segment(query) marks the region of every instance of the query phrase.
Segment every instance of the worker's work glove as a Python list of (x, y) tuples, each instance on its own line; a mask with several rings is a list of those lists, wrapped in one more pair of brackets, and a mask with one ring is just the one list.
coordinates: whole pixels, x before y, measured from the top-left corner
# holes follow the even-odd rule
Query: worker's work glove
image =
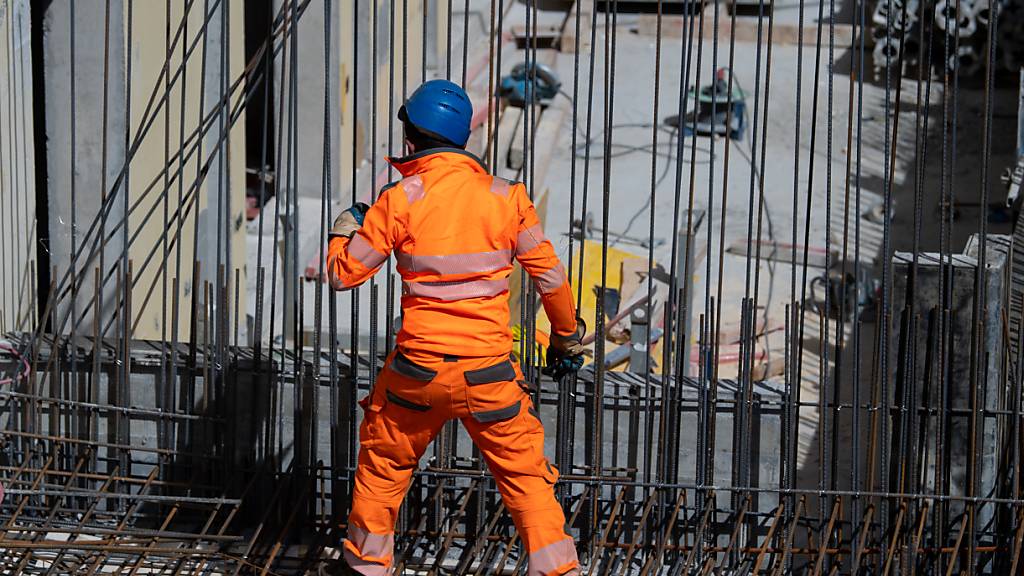
[(546, 366), (541, 372), (557, 380), (576, 372), (582, 367), (584, 360), (582, 339), (586, 332), (586, 325), (582, 318), (577, 317), (577, 328), (573, 334), (566, 336), (559, 335), (553, 331), (550, 336), (550, 343), (546, 353)]
[(354, 233), (362, 226), (366, 213), (370, 207), (364, 203), (357, 203), (341, 213), (334, 222), (329, 234), (331, 237), (340, 236), (351, 238)]

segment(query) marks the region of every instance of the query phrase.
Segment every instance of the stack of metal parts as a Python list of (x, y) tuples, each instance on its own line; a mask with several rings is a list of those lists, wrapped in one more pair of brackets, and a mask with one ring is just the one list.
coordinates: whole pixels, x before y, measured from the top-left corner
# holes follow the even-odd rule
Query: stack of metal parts
[(873, 56), (876, 67), (889, 68), (915, 67), (921, 64), (967, 77), (976, 75), (982, 70), (987, 60), (986, 51), (991, 42), (995, 44), (995, 66), (1015, 73), (1024, 63), (1024, 3), (1019, 0), (877, 0), (871, 17), (874, 46)]

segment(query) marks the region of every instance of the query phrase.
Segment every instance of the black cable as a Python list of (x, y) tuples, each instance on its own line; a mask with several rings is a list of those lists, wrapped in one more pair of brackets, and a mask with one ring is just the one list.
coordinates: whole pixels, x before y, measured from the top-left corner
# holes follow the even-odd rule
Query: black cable
[[(651, 205), (652, 197), (648, 195), (643, 205), (632, 215), (623, 232), (612, 241), (611, 246), (616, 246), (620, 241), (626, 237), (637, 219), (646, 212)], [(666, 162), (661, 174), (657, 178), (653, 186), (655, 190), (660, 186), (669, 173), (673, 162)], [(673, 141), (678, 135), (678, 128), (673, 128), (670, 132), (670, 138), (666, 145), (673, 146)], [(665, 156), (674, 161), (676, 160), (675, 154), (660, 154), (659, 152), (658, 156)], [(654, 244), (653, 232), (650, 236), (651, 248)], [(613, 153), (612, 158), (617, 157)], [(627, 153), (619, 155), (629, 154)]]
[[(574, 148), (574, 157), (581, 158), (588, 157), (599, 160), (607, 158), (611, 159), (627, 156), (634, 153), (643, 152), (667, 158), (671, 161), (678, 160), (674, 139), (679, 136), (679, 128), (675, 126), (663, 126), (659, 128), (670, 135), (668, 142), (664, 143), (672, 152), (658, 152), (654, 144), (635, 145), (619, 144), (613, 141), (607, 146), (602, 143), (601, 149), (617, 150), (607, 155), (590, 153), (589, 151), (595, 140), (604, 135), (604, 130), (600, 131), (592, 137), (586, 138)], [(617, 245), (628, 233), (635, 222), (650, 206), (650, 198), (631, 216), (624, 231), (612, 241), (611, 246)], [(645, 123), (618, 123), (613, 125), (612, 129), (633, 128), (642, 129), (653, 128), (655, 124), (649, 122)], [(688, 162), (697, 165), (711, 163), (714, 159), (714, 155), (709, 149), (700, 147), (694, 143), (695, 149), (709, 153), (710, 157), (706, 160)], [(660, 186), (668, 174), (672, 162), (668, 162), (656, 181), (655, 186)], [(573, 98), (560, 88), (558, 94), (573, 102)], [(738, 80), (734, 80), (741, 92), (745, 92)], [(746, 124), (747, 113), (744, 108), (743, 120)], [(749, 156), (744, 155), (745, 159), (752, 165), (752, 161)], [(725, 68), (731, 74), (731, 69)]]
[[(616, 158), (639, 152), (655, 153), (655, 149), (653, 144), (634, 145), (617, 143), (613, 140), (607, 148), (616, 150), (609, 155), (590, 153), (590, 158), (600, 160), (606, 158)], [(577, 158), (583, 158), (594, 141), (602, 136), (605, 132), (601, 131), (589, 139), (585, 139), (583, 143), (578, 144), (574, 153)], [(629, 128), (641, 129), (654, 127), (651, 123), (622, 123), (613, 125), (614, 129)], [(660, 129), (673, 136), (679, 131), (678, 127), (665, 126)], [(677, 156), (675, 152), (659, 152), (659, 156), (675, 160)], [(683, 160), (684, 162), (698, 164), (707, 164), (715, 158), (711, 156), (706, 160), (695, 162)], [(658, 148), (667, 147), (672, 147), (671, 141), (658, 145)], [(708, 148), (697, 146), (698, 151), (711, 153)], [(600, 144), (605, 149), (603, 140)]]
[[(574, 157), (579, 158), (584, 158), (589, 147), (596, 139), (604, 134), (604, 129), (591, 137), (586, 137), (578, 127), (579, 123), (576, 119), (575, 125), (577, 134), (584, 137), (582, 143), (574, 145)], [(621, 150), (607, 157), (613, 158), (630, 154), (636, 152), (651, 152), (654, 148), (653, 144), (639, 145), (631, 145), (617, 144), (613, 141), (610, 146)], [(655, 124), (648, 122), (642, 123), (617, 123), (613, 125), (613, 129), (631, 128), (644, 129), (653, 128)], [(665, 125), (659, 129), (671, 135), (678, 131), (678, 127)], [(557, 93), (567, 99), (571, 103), (575, 102), (573, 97), (560, 88)], [(675, 158), (675, 154), (659, 153), (660, 157)], [(602, 159), (606, 156), (590, 154), (591, 159)], [(601, 148), (605, 147), (602, 141)]]
[[(770, 209), (764, 198), (763, 190), (761, 186), (761, 172), (754, 163), (752, 157), (753, 152), (752, 141), (748, 140), (749, 151), (738, 145), (735, 148), (740, 155), (751, 167), (756, 177), (757, 187), (759, 194), (759, 199), (767, 227), (768, 240), (774, 247), (774, 227)], [(768, 291), (763, 308), (765, 312), (762, 329), (766, 340), (765, 347), (765, 360), (770, 359), (770, 348), (767, 344), (768, 332), (768, 313), (773, 297), (773, 290), (776, 262), (768, 257), (766, 261), (768, 269)], [(755, 331), (755, 339), (757, 335)]]

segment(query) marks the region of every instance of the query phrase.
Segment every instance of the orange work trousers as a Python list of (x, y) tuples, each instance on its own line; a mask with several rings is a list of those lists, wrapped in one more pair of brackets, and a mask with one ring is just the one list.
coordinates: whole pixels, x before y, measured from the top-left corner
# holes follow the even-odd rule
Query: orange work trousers
[(395, 523), (399, 509), (422, 454), (448, 420), (459, 418), (485, 458), (528, 555), (530, 576), (578, 575), (579, 571), (574, 541), (564, 531), (565, 516), (552, 491), (559, 474), (544, 457), (544, 430), (523, 382), (520, 367), (508, 357), (464, 358), (417, 353), (407, 356), (397, 351), (391, 354), (370, 395), (360, 402), (365, 411), (359, 437), (361, 443), (344, 552), (347, 563), (358, 573), (371, 576), (392, 574)]

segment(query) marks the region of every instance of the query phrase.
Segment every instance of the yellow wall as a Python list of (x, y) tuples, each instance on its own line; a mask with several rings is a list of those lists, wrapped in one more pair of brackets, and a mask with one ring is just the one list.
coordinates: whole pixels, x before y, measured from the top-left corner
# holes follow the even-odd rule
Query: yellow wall
[[(199, 125), (202, 76), (203, 45), (202, 41), (188, 60), (184, 83), (179, 80), (171, 90), (168, 109), (161, 109), (130, 165), (130, 199), (142, 205), (129, 217), (130, 234), (140, 234), (129, 252), (137, 280), (131, 297), (137, 326), (134, 336), (141, 339), (170, 339), (174, 277), (179, 278), (179, 338), (188, 338), (192, 295), (203, 290), (202, 285), (192, 286), (194, 232), (195, 218), (198, 212), (208, 208), (216, 218), (218, 185), (215, 173), (216, 159), (207, 178), (198, 190), (199, 200), (183, 220), (180, 238), (170, 251), (166, 264), (162, 269), (164, 236), (170, 246), (177, 228), (173, 216), (178, 207), (179, 181), (172, 181), (165, 201), (171, 228), (164, 227), (164, 179), (160, 174), (168, 154), (173, 159), (179, 150), (181, 125), (184, 121), (186, 153), (190, 148), (189, 138)], [(151, 10), (136, 2), (133, 14), (131, 48), (131, 131), (134, 135), (144, 123), (147, 104), (157, 82), (159, 93), (163, 94), (165, 77), (160, 74), (166, 58), (167, 19), (163, 2)], [(228, 293), (234, 298), (234, 268), (241, 271), (240, 295), (244, 314), (245, 282), (245, 147), (244, 116), (239, 118), (230, 134), (225, 162), (228, 173), (232, 228), (231, 235), (232, 269), (228, 274), (231, 285)], [(228, 86), (240, 75), (244, 67), (244, 0), (231, 0), (228, 8), (230, 35)], [(198, 163), (209, 160), (217, 130), (216, 126), (203, 138), (202, 157), (194, 154), (185, 166), (181, 189), (188, 206), (189, 191), (196, 179)], [(188, 17), (188, 37), (179, 40), (171, 59), (171, 78), (182, 62), (182, 45), (190, 46), (199, 34), (203, 20), (203, 4), (194, 3)], [(185, 3), (171, 3), (170, 32), (172, 40), (183, 16)], [(209, 55), (205, 109), (211, 109), (211, 73), (219, 70), (219, 58)], [(215, 281), (217, 274), (214, 262), (203, 262), (201, 273), (206, 280)], [(155, 246), (157, 253), (147, 266), (142, 266)], [(144, 223), (145, 214), (155, 206), (155, 211), (148, 223)], [(185, 90), (185, 113), (181, 116), (181, 96)], [(207, 238), (200, 232), (201, 241), (216, 243), (216, 237)], [(163, 301), (163, 282), (167, 282), (167, 301)], [(155, 179), (159, 182), (147, 195), (146, 190)], [(175, 262), (180, 253), (181, 271), (176, 270)], [(169, 128), (169, 153), (167, 149), (165, 128)], [(170, 174), (177, 173), (178, 164), (175, 160)], [(127, 7), (123, 15), (127, 24)]]

